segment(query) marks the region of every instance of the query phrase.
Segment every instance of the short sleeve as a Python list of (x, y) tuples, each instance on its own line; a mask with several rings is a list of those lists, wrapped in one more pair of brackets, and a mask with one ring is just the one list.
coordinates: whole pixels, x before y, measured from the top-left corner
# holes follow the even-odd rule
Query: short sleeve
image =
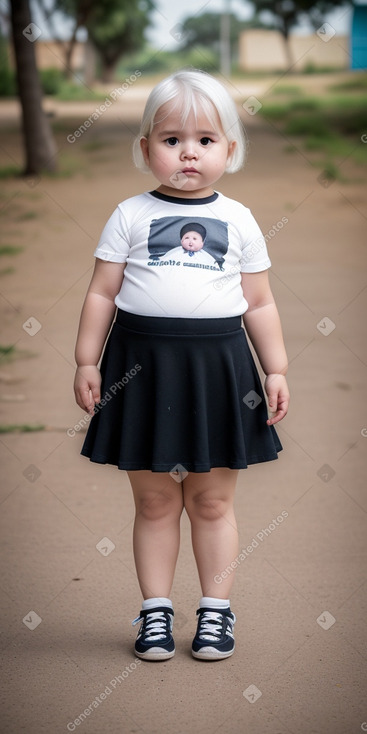
[(123, 213), (118, 206), (108, 220), (102, 232), (99, 242), (95, 251), (94, 256), (100, 259), (111, 262), (122, 263), (126, 262), (129, 252), (130, 245), (129, 242), (129, 229)]
[(269, 257), (265, 239), (258, 224), (249, 209), (245, 209), (246, 214), (244, 218), (241, 234), (242, 238), (240, 266), (241, 272), (246, 272), (250, 273), (263, 271), (271, 267), (271, 262)]

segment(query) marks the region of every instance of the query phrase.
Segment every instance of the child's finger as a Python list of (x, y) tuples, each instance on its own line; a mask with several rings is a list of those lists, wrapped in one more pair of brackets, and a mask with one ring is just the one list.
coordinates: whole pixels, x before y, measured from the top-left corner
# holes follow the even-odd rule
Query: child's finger
[(99, 403), (101, 398), (100, 391), (100, 385), (94, 385), (92, 386), (91, 387), (91, 393), (94, 403), (94, 404)]
[(275, 402), (274, 398), (272, 404), (269, 397), (269, 406), (270, 412), (275, 413), (275, 415), (272, 415), (267, 421), (267, 425), (273, 425), (283, 419), (287, 413), (288, 409), (289, 399), (285, 396), (279, 394)]

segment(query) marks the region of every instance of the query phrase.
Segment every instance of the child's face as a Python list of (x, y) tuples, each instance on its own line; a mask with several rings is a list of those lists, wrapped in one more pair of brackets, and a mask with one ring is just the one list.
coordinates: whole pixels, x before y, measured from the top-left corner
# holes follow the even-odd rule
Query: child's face
[(224, 173), (228, 160), (234, 150), (235, 142), (229, 144), (224, 134), (217, 114), (215, 115), (216, 125), (208, 119), (204, 112), (199, 110), (196, 119), (193, 112), (189, 115), (183, 130), (181, 125), (180, 110), (171, 110), (171, 103), (167, 103), (158, 110), (156, 117), (157, 121), (148, 139), (142, 137), (141, 146), (145, 161), (161, 185), (158, 189), (161, 193), (173, 196), (180, 196), (180, 190), (185, 198), (197, 198), (211, 195), (213, 191), (213, 186)]
[(189, 231), (182, 237), (181, 242), (182, 247), (186, 250), (195, 252), (201, 250), (204, 244), (202, 237), (198, 232), (193, 231)]

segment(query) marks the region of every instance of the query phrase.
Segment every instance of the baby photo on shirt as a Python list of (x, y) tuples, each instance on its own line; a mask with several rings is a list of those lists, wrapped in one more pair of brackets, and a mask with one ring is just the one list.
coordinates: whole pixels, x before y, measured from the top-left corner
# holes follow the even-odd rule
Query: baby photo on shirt
[(186, 265), (193, 267), (205, 264), (214, 266), (220, 270), (224, 270), (225, 256), (228, 250), (228, 224), (218, 219), (199, 217), (171, 217), (152, 220), (148, 240), (148, 248), (151, 261), (156, 261), (165, 256), (178, 265)]

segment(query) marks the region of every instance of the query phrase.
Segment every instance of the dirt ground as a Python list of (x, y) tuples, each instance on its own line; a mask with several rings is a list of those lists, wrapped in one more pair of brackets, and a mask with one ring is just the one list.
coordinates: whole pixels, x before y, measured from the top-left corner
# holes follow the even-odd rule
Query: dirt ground
[[(290, 142), (259, 116), (242, 113), (249, 137), (249, 158), (244, 171), (222, 179), (217, 189), (250, 207), (267, 237), (272, 265), (271, 282), (281, 315), (290, 362), (291, 411), (278, 428), (284, 450), (277, 461), (240, 471), (236, 503), (240, 542), (245, 558), (237, 569), (230, 605), (237, 615), (235, 656), (210, 665), (192, 659), (190, 649), (200, 592), (186, 515), (182, 520), (182, 542), (174, 588), (176, 656), (161, 664), (140, 663), (133, 654), (136, 631), (130, 623), (139, 613), (141, 600), (132, 555), (133, 504), (126, 474), (112, 467), (95, 466), (80, 456), (82, 413), (73, 401), (74, 346), (80, 310), (93, 266), (93, 250), (105, 221), (120, 200), (155, 186), (153, 178), (133, 170), (130, 146), (148, 89), (142, 84), (106, 110), (75, 143), (67, 140), (101, 103), (46, 103), (55, 125), (63, 176), (2, 181), (1, 212), (3, 244), (22, 247), (21, 253), (1, 259), (2, 345), (16, 345), (16, 356), (0, 366), (0, 424), (46, 425), (45, 432), (3, 433), (0, 445), (2, 468), (1, 511), (2, 731), (11, 734), (57, 734), (76, 730), (91, 734), (174, 734), (220, 734), (355, 734), (367, 730), (366, 487), (367, 416), (365, 407), (367, 367), (366, 322), (366, 171), (347, 158), (339, 164), (343, 180), (325, 181), (316, 166), (317, 154), (307, 154), (298, 142), (293, 153), (285, 152)], [(2, 138), (1, 167), (21, 164), (18, 103), (5, 101), (0, 107)], [(265, 92), (268, 79), (239, 88), (238, 99)]]

